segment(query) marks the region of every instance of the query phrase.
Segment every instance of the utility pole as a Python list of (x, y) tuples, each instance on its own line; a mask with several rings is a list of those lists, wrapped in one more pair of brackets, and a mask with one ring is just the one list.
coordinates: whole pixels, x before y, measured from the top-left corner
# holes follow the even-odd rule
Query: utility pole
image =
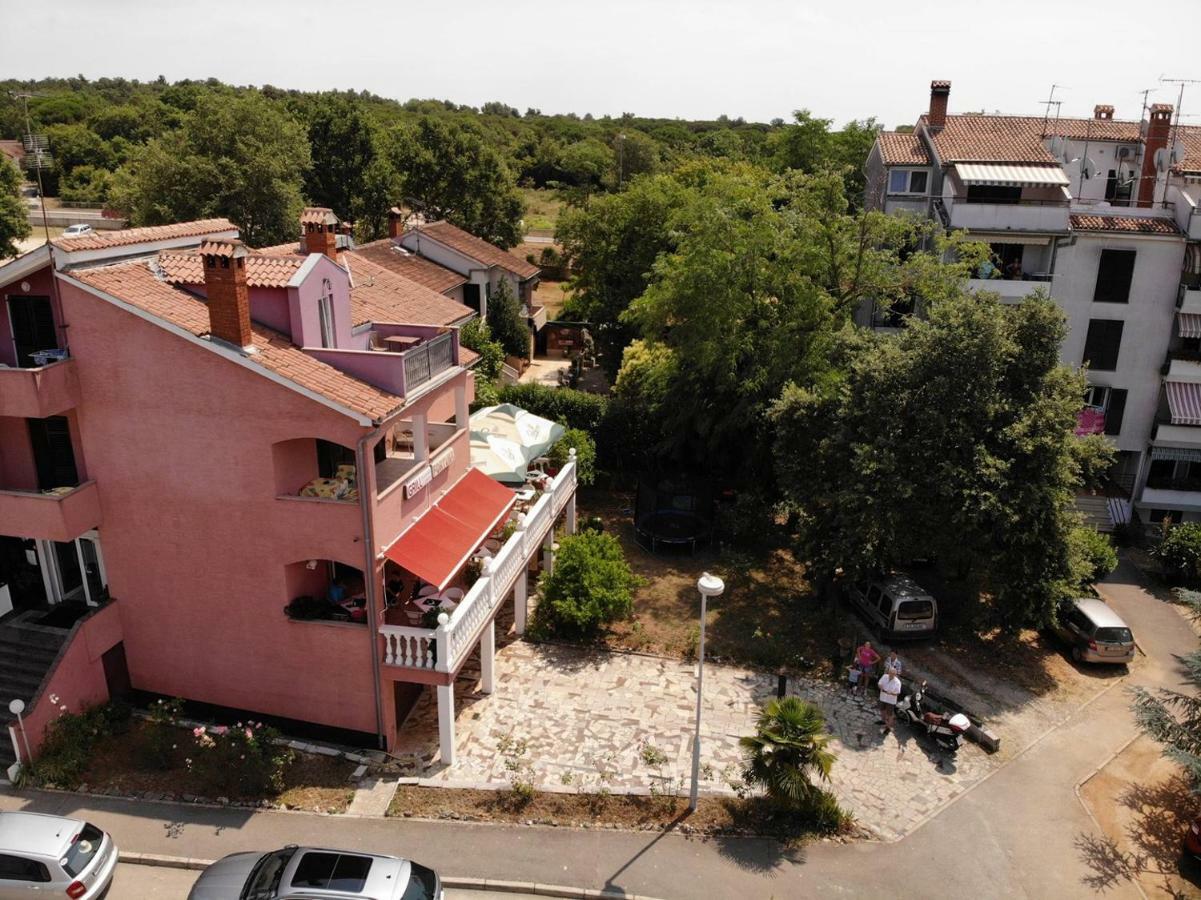
[(24, 116), (26, 124), (26, 131), (24, 143), (26, 152), (34, 155), (34, 168), (37, 180), (40, 205), (46, 242), (50, 244), (50, 237), (48, 227), (48, 219), (45, 206), (45, 195), (41, 173), (44, 164), (48, 164), (51, 158), (48, 149), (48, 143), (44, 136), (33, 134), (28, 108), (28, 99), (36, 95), (26, 92), (12, 92), (11, 96), (22, 101)]

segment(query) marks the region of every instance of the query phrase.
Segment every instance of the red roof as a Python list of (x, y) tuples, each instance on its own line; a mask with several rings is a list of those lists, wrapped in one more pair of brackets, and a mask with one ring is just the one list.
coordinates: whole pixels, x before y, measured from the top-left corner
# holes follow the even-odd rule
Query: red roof
[[(392, 395), (316, 359), (294, 345), (287, 336), (254, 322), (252, 326), (253, 344), (258, 352), (244, 357), (248, 362), (357, 413), (378, 421), (403, 406), (402, 398)], [(211, 332), (207, 304), (199, 298), (158, 278), (145, 260), (72, 271), (68, 275), (196, 336), (206, 336)]]
[(188, 237), (198, 237), (238, 230), (229, 220), (223, 217), (203, 220), (114, 231), (97, 231), (90, 234), (74, 237), (53, 239), (51, 243), (63, 251), (76, 251), (97, 250)]
[(467, 232), (445, 221), (437, 221), (416, 226), (410, 232), (427, 236), (471, 259), (489, 266), (496, 266), (506, 269), (522, 279), (534, 277), (540, 273), (539, 267)]
[(466, 278), (453, 271), (421, 257), (399, 246), (390, 238), (380, 240), (356, 247), (352, 250), (355, 256), (365, 258), (399, 275), (440, 293), (445, 293), (467, 282)]
[(516, 499), (514, 492), (485, 475), (479, 469), (472, 468), (386, 551), (386, 556), (398, 565), (441, 590), (453, 579), (468, 561), (471, 555), (503, 519)]
[(1076, 230), (1167, 235), (1176, 235), (1181, 233), (1172, 219), (1130, 216), (1108, 215), (1070, 214), (1071, 228)]
[(1040, 116), (1023, 116), (962, 114), (947, 116), (945, 126), (932, 135), (933, 143), (942, 164), (966, 161), (993, 162), (1060, 163), (1047, 148), (1045, 141), (1056, 134), (1075, 140), (1108, 141), (1136, 143), (1140, 140), (1140, 123), (1120, 120), (1096, 119), (1073, 119), (1045, 120)]
[[(265, 287), (282, 288), (287, 286), (291, 279), (304, 263), (304, 257), (281, 257), (250, 254), (246, 258), (247, 283), (249, 287)], [(196, 253), (161, 252), (157, 259), (157, 265), (163, 277), (168, 283), (195, 285), (204, 283), (204, 276), (202, 256)]]
[(916, 133), (880, 132), (877, 138), (884, 164), (888, 166), (899, 165), (919, 165), (926, 166), (932, 164), (929, 155), (923, 143)]
[(394, 272), (355, 250), (341, 253), (338, 260), (348, 267), (352, 278), (351, 300), (353, 321), (356, 326), (366, 322), (391, 322), (434, 325), (451, 325), (475, 314), (471, 308), (432, 289)]

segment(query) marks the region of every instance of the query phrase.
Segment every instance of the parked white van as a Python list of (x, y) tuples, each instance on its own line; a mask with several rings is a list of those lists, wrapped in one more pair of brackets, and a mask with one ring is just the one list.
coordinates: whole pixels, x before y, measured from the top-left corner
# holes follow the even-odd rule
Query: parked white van
[(937, 629), (938, 610), (935, 598), (907, 575), (896, 573), (874, 580), (848, 585), (847, 597), (870, 624), (876, 627), (885, 639), (919, 638), (932, 635)]

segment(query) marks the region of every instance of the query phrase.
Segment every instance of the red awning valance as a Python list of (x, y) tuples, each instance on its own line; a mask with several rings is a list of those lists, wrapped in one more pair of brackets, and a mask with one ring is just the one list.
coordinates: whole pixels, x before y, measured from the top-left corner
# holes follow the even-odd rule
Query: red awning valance
[(386, 556), (401, 567), (442, 590), (466, 563), (474, 551), (502, 520), (516, 499), (514, 492), (473, 468), (468, 471), (438, 502), (397, 539), (386, 551)]

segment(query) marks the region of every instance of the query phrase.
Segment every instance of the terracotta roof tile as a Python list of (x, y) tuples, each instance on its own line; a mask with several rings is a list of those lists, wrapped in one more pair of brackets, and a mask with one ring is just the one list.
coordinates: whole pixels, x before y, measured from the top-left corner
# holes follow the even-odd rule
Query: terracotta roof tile
[(337, 224), (338, 220), (330, 208), (316, 207), (307, 207), (301, 212), (300, 221), (301, 225), (310, 224)]
[(1079, 214), (1070, 215), (1071, 227), (1076, 230), (1168, 235), (1175, 235), (1181, 233), (1172, 219), (1144, 217)]
[(498, 266), (511, 272), (523, 279), (535, 276), (540, 273), (539, 267), (467, 232), (445, 221), (437, 221), (413, 227), (414, 232), (428, 236), (470, 258), (490, 266)]
[(881, 132), (878, 136), (878, 141), (884, 165), (930, 165), (931, 161), (928, 153), (922, 141), (915, 133)]
[(417, 255), (398, 246), (390, 237), (357, 247), (353, 251), (356, 256), (365, 258), (401, 276), (440, 293), (444, 293), (467, 282), (466, 278), (455, 272)]
[[(247, 283), (249, 287), (266, 287), (281, 288), (286, 287), (291, 279), (304, 263), (304, 257), (281, 257), (251, 254), (246, 257)], [(196, 253), (176, 253), (162, 252), (157, 259), (157, 265), (165, 281), (172, 284), (187, 285), (203, 284), (204, 280), (202, 256)]]
[[(291, 343), (290, 337), (255, 323), (252, 327), (254, 344), (258, 352), (246, 357), (249, 362), (365, 416), (378, 420), (404, 405), (402, 399), (359, 380), (309, 355)], [(73, 277), (197, 336), (207, 336), (210, 326), (207, 306), (203, 300), (156, 277), (146, 262), (139, 261), (75, 271)]]
[(1111, 141), (1137, 143), (1140, 138), (1140, 123), (1118, 120), (1080, 119), (1061, 119), (1048, 122), (1036, 116), (968, 115), (949, 115), (942, 130), (933, 135), (933, 142), (942, 164), (964, 161), (1048, 163), (1059, 163), (1046, 147), (1045, 139), (1057, 134), (1076, 140)]
[(25, 154), (22, 142), (18, 140), (0, 140), (0, 153), (10, 159), (15, 163), (19, 163), (23, 159)]
[(196, 237), (238, 230), (229, 220), (223, 217), (203, 220), (115, 231), (96, 232), (76, 237), (53, 239), (51, 243), (56, 247), (65, 251), (97, 250), (186, 237)]
[(357, 251), (343, 252), (338, 259), (349, 268), (352, 278), (351, 300), (353, 321), (356, 326), (371, 321), (444, 326), (457, 322), (474, 314), (471, 308), (379, 264), (373, 256), (369, 257)]
[(1181, 126), (1177, 132), (1177, 141), (1182, 144), (1185, 152), (1183, 160), (1175, 167), (1175, 171), (1193, 174), (1201, 173), (1201, 126)]

